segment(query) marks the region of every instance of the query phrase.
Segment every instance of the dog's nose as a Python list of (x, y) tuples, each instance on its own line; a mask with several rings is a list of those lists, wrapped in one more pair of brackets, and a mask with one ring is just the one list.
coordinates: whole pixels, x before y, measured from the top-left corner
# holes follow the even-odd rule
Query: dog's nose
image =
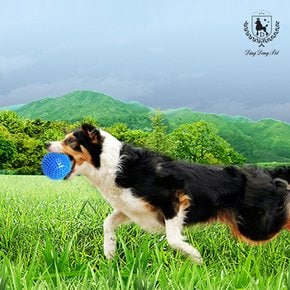
[(47, 149), (51, 146), (51, 142), (46, 142), (45, 145), (46, 150)]

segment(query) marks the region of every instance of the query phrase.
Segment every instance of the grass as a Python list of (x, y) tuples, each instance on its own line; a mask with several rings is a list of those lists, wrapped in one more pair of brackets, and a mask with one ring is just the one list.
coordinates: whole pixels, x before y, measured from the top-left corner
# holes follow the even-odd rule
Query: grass
[(91, 185), (81, 178), (66, 182), (52, 181), (40, 176), (0, 176), (0, 289), (169, 289), (290, 289), (290, 255), (289, 232), (282, 232), (278, 238), (263, 246), (248, 246), (233, 239), (226, 228), (221, 225), (197, 226), (185, 230), (190, 243), (195, 244), (202, 254), (205, 262), (202, 266), (197, 266), (180, 253), (169, 248), (164, 237), (145, 233), (135, 225), (123, 226), (117, 232), (118, 248), (116, 257), (111, 262), (104, 258), (102, 245), (103, 239), (102, 222), (111, 209)]

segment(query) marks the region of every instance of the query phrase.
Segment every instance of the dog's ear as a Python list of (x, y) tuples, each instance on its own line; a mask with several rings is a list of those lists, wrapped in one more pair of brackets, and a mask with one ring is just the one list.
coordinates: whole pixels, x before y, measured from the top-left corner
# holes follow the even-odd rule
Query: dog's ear
[(66, 135), (71, 132), (65, 127), (63, 127), (62, 130), (65, 135)]
[(81, 129), (84, 135), (90, 138), (90, 139), (93, 144), (97, 144), (101, 143), (103, 139), (101, 135), (99, 130), (97, 128), (90, 124), (82, 124), (81, 127)]

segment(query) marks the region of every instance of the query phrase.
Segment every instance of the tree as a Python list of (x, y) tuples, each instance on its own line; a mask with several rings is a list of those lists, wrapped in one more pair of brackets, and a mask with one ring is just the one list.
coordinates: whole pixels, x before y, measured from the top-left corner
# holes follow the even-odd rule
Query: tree
[(6, 164), (12, 161), (16, 153), (16, 148), (12, 141), (5, 139), (1, 134), (0, 136), (0, 169), (4, 169)]
[(152, 130), (149, 135), (146, 141), (146, 146), (152, 150), (162, 153), (166, 154), (168, 151), (169, 147), (168, 140), (167, 127), (165, 123), (166, 121), (164, 114), (159, 111), (161, 110), (157, 110), (150, 118), (151, 122)]
[(21, 132), (23, 132), (23, 123), (24, 123), (22, 119), (20, 119), (16, 112), (10, 111), (4, 111), (0, 112), (0, 124), (6, 128), (10, 133), (15, 134)]
[(17, 152), (10, 164), (11, 169), (15, 170), (19, 174), (37, 174), (41, 173), (40, 168), (41, 159), (46, 152), (44, 145), (44, 143), (37, 139), (30, 137), (23, 133), (18, 133), (20, 134), (14, 135), (13, 141), (15, 145)]
[(170, 138), (172, 146), (170, 150), (173, 157), (175, 158), (187, 160), (191, 162), (214, 164), (239, 164), (245, 161), (244, 157), (238, 153), (223, 139), (218, 135), (215, 127), (203, 121), (200, 121), (195, 123), (182, 125), (172, 132)]
[(122, 123), (118, 123), (113, 126), (109, 128), (106, 128), (106, 130), (119, 140), (123, 142), (137, 146), (144, 146), (145, 142), (148, 137), (148, 133), (141, 130), (132, 130), (128, 128), (128, 126)]

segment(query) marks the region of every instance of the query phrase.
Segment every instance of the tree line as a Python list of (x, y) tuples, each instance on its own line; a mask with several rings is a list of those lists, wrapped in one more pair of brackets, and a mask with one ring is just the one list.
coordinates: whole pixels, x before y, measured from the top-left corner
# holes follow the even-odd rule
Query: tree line
[[(144, 147), (176, 159), (186, 160), (192, 162), (206, 164), (241, 164), (245, 162), (245, 158), (233, 149), (230, 144), (220, 137), (216, 128), (211, 124), (204, 121), (200, 121), (188, 124), (183, 124), (171, 132), (169, 131), (162, 113), (157, 111), (150, 116), (151, 129), (130, 129), (127, 125), (120, 123), (114, 125), (103, 129), (109, 132), (121, 141), (132, 144), (136, 146)], [(63, 121), (45, 121), (38, 119), (22, 119), (15, 112), (9, 111), (2, 111), (0, 114), (0, 172), (7, 174), (41, 174), (40, 166), (42, 157), (47, 153), (44, 145), (47, 141), (63, 139), (64, 131), (71, 131), (80, 127), (81, 123), (86, 122), (98, 126), (98, 122), (92, 118), (87, 118), (74, 123), (70, 123)]]

